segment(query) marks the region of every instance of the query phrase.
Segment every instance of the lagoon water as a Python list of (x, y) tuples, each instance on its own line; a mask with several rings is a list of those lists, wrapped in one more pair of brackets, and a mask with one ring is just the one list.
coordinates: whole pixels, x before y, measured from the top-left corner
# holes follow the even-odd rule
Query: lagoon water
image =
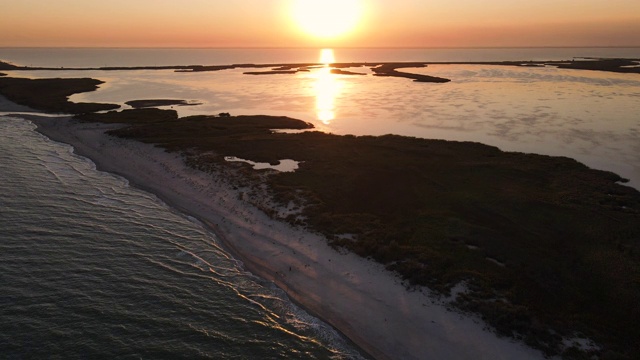
[[(0, 117), (0, 262), (0, 353), (7, 358), (46, 358), (50, 357), (270, 359), (288, 358), (351, 359), (361, 355), (329, 327), (293, 305), (280, 290), (246, 272), (220, 246), (215, 237), (196, 222), (177, 213), (151, 195), (128, 186), (124, 179), (96, 170), (91, 162), (72, 153), (71, 147), (53, 142), (36, 133), (31, 122), (15, 117)], [(175, 108), (182, 115), (220, 113), (286, 115), (309, 121), (321, 130), (340, 134), (375, 135), (390, 133), (429, 138), (483, 142), (507, 150), (573, 157), (595, 168), (613, 171), (632, 180), (631, 185), (640, 188), (640, 75), (539, 68), (525, 68), (478, 65), (434, 65), (424, 69), (405, 70), (453, 79), (448, 84), (422, 84), (396, 78), (376, 78), (365, 68), (350, 69), (370, 76), (335, 75), (322, 68), (293, 75), (245, 76), (242, 69), (200, 73), (176, 73), (172, 71), (3, 71), (14, 77), (92, 77), (105, 81), (98, 91), (73, 96), (72, 101), (123, 102), (138, 99), (170, 98), (194, 101), (201, 105)], [(318, 51), (311, 49), (232, 50), (137, 49), (0, 49), (0, 59), (22, 65), (63, 67), (317, 62)], [(640, 48), (623, 49), (481, 49), (335, 50), (336, 61), (441, 61), (560, 60), (578, 56), (629, 57), (640, 58)]]
[[(350, 68), (367, 76), (333, 75), (324, 67), (292, 75), (244, 76), (245, 69), (197, 73), (177, 73), (171, 70), (105, 71), (7, 71), (10, 76), (46, 77), (92, 77), (105, 81), (98, 91), (73, 95), (70, 100), (118, 103), (128, 108), (124, 101), (139, 99), (170, 98), (198, 102), (199, 106), (175, 107), (181, 116), (220, 113), (285, 115), (311, 122), (320, 130), (337, 134), (378, 135), (390, 133), (418, 137), (481, 142), (506, 150), (575, 158), (591, 167), (615, 172), (630, 180), (630, 186), (640, 187), (640, 75), (558, 69), (554, 67), (516, 67), (481, 65), (432, 65), (426, 68), (414, 68), (402, 70), (452, 79), (446, 84), (416, 83), (406, 79), (374, 77), (368, 67)], [(158, 65), (319, 62), (320, 50), (314, 49), (0, 49), (0, 59), (24, 65), (64, 67), (75, 66)], [(522, 60), (571, 60), (575, 57), (623, 57), (640, 59), (640, 48), (541, 48), (535, 49), (335, 49), (336, 62), (369, 61), (469, 61)]]

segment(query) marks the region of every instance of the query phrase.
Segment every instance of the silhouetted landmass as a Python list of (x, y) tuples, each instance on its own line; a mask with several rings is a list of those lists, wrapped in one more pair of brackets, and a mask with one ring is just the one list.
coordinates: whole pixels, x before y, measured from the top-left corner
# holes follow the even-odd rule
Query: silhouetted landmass
[[(384, 264), (411, 284), (426, 285), (445, 296), (455, 284), (465, 283), (468, 290), (457, 297), (457, 307), (479, 314), (501, 334), (521, 339), (551, 355), (563, 351), (563, 338), (578, 334), (596, 341), (602, 348), (586, 352), (574, 347), (561, 354), (566, 358), (634, 358), (640, 351), (640, 306), (640, 192), (619, 184), (625, 180), (612, 173), (590, 169), (570, 158), (506, 152), (480, 143), (420, 139), (400, 136), (341, 136), (317, 132), (279, 133), (273, 129), (311, 129), (312, 124), (285, 117), (261, 116), (193, 116), (180, 119), (173, 110), (137, 109), (77, 116), (81, 120), (124, 124), (111, 135), (138, 140), (185, 154), (188, 165), (206, 171), (222, 167), (238, 169), (236, 182), (259, 189), (262, 184), (280, 205), (298, 204), (301, 213), (283, 219), (326, 235), (333, 244)], [(74, 91), (91, 91), (101, 82), (91, 79), (47, 79), (37, 80), (1, 78), (0, 93), (20, 104), (48, 110), (84, 105), (117, 106), (106, 104), (72, 104), (65, 98)], [(258, 162), (278, 163), (281, 158), (301, 161), (298, 171), (290, 173), (256, 171), (241, 163), (227, 163), (224, 156), (234, 156)], [(263, 209), (273, 217), (279, 217), (272, 207)]]
[[(337, 63), (330, 64), (331, 68), (340, 69), (366, 66), (371, 68), (379, 76), (397, 76), (412, 79), (418, 82), (447, 82), (440, 78), (435, 78), (424, 75), (394, 71), (399, 68), (424, 67), (431, 65), (486, 65), (532, 67), (553, 66), (570, 69), (630, 73), (640, 73), (640, 59), (579, 58), (563, 61), (525, 61), (455, 62), (372, 62)], [(72, 70), (76, 71), (91, 70), (116, 71), (137, 70), (173, 70), (177, 72), (198, 72), (219, 71), (235, 69), (262, 68), (272, 68), (275, 74), (281, 74), (276, 71), (303, 71), (323, 66), (326, 64), (314, 63), (276, 64), (253, 64), (209, 65), (153, 66), (123, 67), (107, 67), (65, 68), (17, 66), (9, 63), (0, 61), (0, 70), (19, 70), (23, 71), (36, 70)], [(257, 72), (247, 72), (254, 76)], [(261, 74), (268, 72), (259, 72)]]
[(349, 71), (335, 68), (332, 68), (330, 72), (333, 74), (346, 75), (364, 75), (366, 76), (368, 74), (362, 73)]
[(389, 64), (385, 64), (372, 68), (372, 70), (376, 76), (387, 76), (407, 78), (412, 79), (417, 82), (428, 82), (443, 83), (451, 81), (448, 79), (425, 75), (402, 72), (397, 71), (396, 69), (401, 68), (423, 68), (427, 66), (423, 63), (391, 63)]
[(147, 108), (143, 109), (126, 109), (118, 112), (114, 111), (110, 111), (105, 113), (89, 113), (77, 115), (75, 118), (82, 121), (89, 122), (114, 123), (127, 124), (138, 124), (148, 123), (157, 124), (165, 122), (178, 120), (178, 116), (176, 110), (164, 110), (153, 108)]
[(192, 66), (180, 68), (175, 68), (176, 72), (195, 72), (216, 71), (227, 70), (231, 69), (235, 69), (237, 67), (234, 65), (227, 65), (213, 66), (209, 66), (195, 65), (197, 66)]
[[(331, 64), (331, 73), (345, 75), (368, 75), (366, 74), (342, 70), (345, 68), (366, 66), (370, 66), (376, 76), (398, 77), (412, 79), (417, 82), (422, 82), (441, 83), (448, 82), (451, 80), (432, 76), (402, 72), (395, 70), (401, 68), (423, 68), (427, 66), (425, 63), (379, 63), (375, 64), (363, 63), (352, 63), (348, 64)], [(268, 71), (264, 71), (244, 72), (244, 74), (253, 75), (295, 74), (300, 71), (307, 71), (314, 66), (303, 65), (299, 64), (293, 65), (284, 65)]]
[[(420, 139), (400, 136), (341, 136), (317, 132), (275, 133), (271, 129), (309, 129), (311, 124), (290, 118), (262, 116), (225, 117), (197, 116), (178, 118), (175, 112), (167, 111), (166, 121), (154, 122), (158, 115), (131, 111), (84, 115), (83, 120), (112, 122), (123, 114), (119, 122), (131, 124), (109, 134), (159, 145), (170, 151), (184, 152), (191, 166), (206, 171), (222, 166), (235, 166), (224, 161), (225, 156), (234, 156), (258, 162), (278, 163), (279, 159), (290, 158), (301, 161), (299, 170), (292, 173), (273, 173), (267, 177), (268, 190), (280, 205), (300, 204), (302, 213), (284, 219), (327, 235), (334, 246), (345, 248), (382, 263), (412, 284), (426, 285), (445, 295), (454, 285), (464, 282), (469, 290), (458, 297), (457, 307), (479, 314), (501, 334), (519, 338), (550, 355), (562, 352), (562, 336), (581, 334), (598, 342), (604, 348), (587, 355), (574, 347), (566, 351), (563, 357), (574, 358), (590, 355), (630, 358), (639, 352), (640, 285), (640, 192), (618, 183), (625, 181), (613, 173), (591, 169), (569, 158), (505, 152), (479, 143)], [(263, 173), (245, 167), (238, 182), (264, 184)], [(274, 209), (263, 209), (276, 218)]]
[(565, 69), (600, 71), (624, 73), (631, 73), (640, 74), (640, 59), (618, 59), (596, 58), (575, 58), (575, 59), (563, 61), (512, 61), (490, 62), (430, 62), (425, 64), (454, 65), (486, 65), (507, 66), (530, 67), (539, 67), (550, 66)]
[(0, 73), (0, 77), (5, 76), (8, 74)]
[(299, 72), (309, 72), (313, 68), (317, 68), (322, 66), (311, 66), (308, 64), (291, 64), (287, 65), (280, 65), (269, 70), (263, 71), (257, 71), (245, 72), (242, 74), (251, 75), (268, 75), (289, 74), (295, 74)]
[(22, 78), (2, 77), (0, 80), (0, 93), (13, 102), (39, 110), (56, 113), (60, 113), (79, 114), (119, 108), (119, 105), (111, 104), (87, 103), (75, 103), (68, 101), (68, 97), (75, 93), (87, 92), (96, 90), (103, 82), (98, 80), (88, 78), (70, 79), (32, 79)]
[(233, 69), (237, 69), (264, 68), (272, 68), (271, 71), (291, 71), (295, 69), (299, 71), (310, 66), (317, 65), (312, 63), (301, 63), (297, 64), (239, 64), (216, 66), (192, 66), (188, 69), (181, 69), (180, 72), (196, 72), (217, 71)]
[[(305, 67), (289, 66), (282, 66), (268, 71), (244, 72), (244, 74), (251, 75), (263, 75), (286, 74), (295, 74), (299, 72), (307, 72), (314, 68), (318, 68), (322, 66)], [(348, 75), (367, 75), (367, 74), (348, 71), (340, 69), (332, 68), (330, 72), (333, 74)]]
[(291, 70), (295, 69), (298, 71), (308, 71), (311, 69), (324, 67), (322, 65), (312, 64), (294, 64), (292, 65), (285, 65), (274, 68), (271, 70), (278, 71)]
[(140, 108), (177, 105), (180, 106), (188, 106), (201, 105), (198, 103), (191, 103), (185, 100), (160, 99), (151, 99), (147, 100), (131, 100), (124, 103), (137, 109)]
[(624, 59), (584, 59), (576, 61), (556, 63), (548, 63), (548, 65), (556, 66), (559, 68), (585, 70), (589, 70), (604, 71), (624, 73), (640, 73), (640, 60)]
[(19, 68), (19, 67), (12, 64), (6, 62), (0, 61), (0, 70), (14, 70)]
[[(35, 67), (13, 67), (12, 70), (22, 70), (26, 71), (31, 70), (101, 70), (105, 71), (126, 70), (174, 70), (177, 72), (198, 72), (217, 71), (246, 68), (271, 68), (271, 70), (261, 71), (253, 71), (243, 72), (247, 75), (271, 75), (294, 74), (301, 71), (305, 71), (325, 65), (316, 63), (300, 63), (296, 64), (239, 64), (207, 66), (198, 65), (180, 66), (159, 66), (137, 67), (109, 67), (87, 68), (57, 68)], [(425, 67), (427, 63), (353, 63), (343, 64), (337, 63), (330, 66), (337, 69), (352, 67), (370, 66), (377, 76), (381, 76), (400, 77), (412, 79), (419, 82), (446, 82), (450, 80), (425, 75), (405, 73), (397, 71), (394, 69), (412, 67)], [(355, 73), (344, 71), (343, 74), (354, 75)], [(340, 73), (341, 69), (334, 73)]]
[(295, 74), (299, 71), (297, 70), (272, 70), (268, 71), (263, 71), (245, 72), (242, 74), (251, 75), (268, 75), (287, 74)]

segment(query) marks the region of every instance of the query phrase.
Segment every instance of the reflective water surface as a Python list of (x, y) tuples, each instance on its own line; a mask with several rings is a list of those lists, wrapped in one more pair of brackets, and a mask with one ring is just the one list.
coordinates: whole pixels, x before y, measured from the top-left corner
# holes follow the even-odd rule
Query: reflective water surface
[[(403, 69), (407, 71), (452, 79), (446, 84), (416, 83), (407, 79), (374, 77), (368, 67), (348, 68), (368, 76), (332, 74), (326, 66), (295, 74), (252, 76), (243, 74), (246, 69), (198, 73), (176, 73), (172, 71), (54, 71), (10, 72), (11, 75), (32, 77), (73, 76), (89, 76), (105, 81), (98, 91), (71, 96), (72, 101), (93, 101), (119, 103), (135, 99), (172, 98), (199, 101), (201, 106), (174, 107), (181, 115), (229, 113), (286, 115), (312, 122), (320, 130), (338, 134), (377, 135), (390, 133), (427, 138), (482, 142), (506, 150), (572, 157), (595, 168), (613, 171), (632, 180), (632, 186), (640, 187), (640, 83), (640, 75), (560, 69), (549, 67), (538, 68), (479, 65), (432, 65), (426, 68)], [(336, 62), (347, 61), (354, 54), (344, 50), (334, 50)], [(532, 55), (530, 52), (514, 50), (510, 57)], [(589, 54), (581, 49), (562, 49), (565, 53)], [(416, 52), (405, 52), (405, 60), (412, 60)], [(478, 50), (477, 58), (488, 57), (487, 52)], [(399, 56), (397, 52), (387, 51), (387, 57)], [(309, 61), (318, 61), (318, 51)], [(630, 54), (639, 50), (627, 49)]]

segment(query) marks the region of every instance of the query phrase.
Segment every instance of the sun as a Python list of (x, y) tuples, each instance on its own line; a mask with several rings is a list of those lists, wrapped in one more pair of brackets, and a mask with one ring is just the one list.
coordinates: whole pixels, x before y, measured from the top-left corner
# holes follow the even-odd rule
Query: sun
[(362, 0), (294, 0), (292, 6), (292, 16), (298, 27), (307, 34), (322, 39), (329, 39), (339, 37), (347, 34), (355, 29), (362, 15)]

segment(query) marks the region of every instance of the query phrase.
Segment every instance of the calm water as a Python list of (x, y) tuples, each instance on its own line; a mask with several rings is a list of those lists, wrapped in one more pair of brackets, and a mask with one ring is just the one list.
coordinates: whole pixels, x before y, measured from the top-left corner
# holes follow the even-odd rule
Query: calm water
[(333, 330), (295, 306), (277, 289), (270, 284), (245, 272), (220, 246), (216, 238), (197, 223), (174, 212), (151, 195), (128, 186), (122, 178), (96, 171), (92, 162), (73, 154), (69, 146), (53, 142), (36, 133), (32, 124), (21, 119), (0, 116), (0, 263), (0, 357), (12, 359), (27, 358), (72, 358), (269, 359), (352, 359), (360, 356)]
[[(427, 138), (482, 142), (509, 151), (529, 152), (574, 158), (594, 168), (612, 171), (631, 180), (630, 186), (640, 187), (640, 74), (622, 74), (559, 69), (552, 67), (537, 68), (476, 65), (432, 65), (427, 68), (404, 70), (448, 78), (453, 81), (445, 84), (414, 83), (406, 79), (373, 77), (369, 68), (351, 68), (368, 76), (336, 75), (323, 68), (291, 75), (253, 76), (243, 75), (244, 69), (199, 73), (176, 73), (171, 71), (12, 71), (9, 75), (36, 77), (68, 77), (89, 76), (105, 81), (98, 91), (74, 95), (71, 100), (118, 103), (127, 108), (125, 101), (137, 99), (170, 98), (191, 100), (202, 105), (176, 108), (181, 115), (229, 113), (286, 115), (312, 122), (320, 130), (338, 134), (377, 135), (390, 133)], [(160, 64), (213, 64), (318, 61), (320, 52), (313, 49), (220, 50), (210, 49), (191, 50), (79, 49), (0, 49), (0, 59), (8, 59), (20, 64), (94, 66), (100, 63), (131, 65), (149, 64), (148, 58)], [(546, 49), (406, 49), (402, 50), (368, 49), (334, 49), (336, 61), (457, 61), (567, 59), (577, 56), (625, 57), (640, 58), (640, 48), (607, 49), (603, 48)]]

